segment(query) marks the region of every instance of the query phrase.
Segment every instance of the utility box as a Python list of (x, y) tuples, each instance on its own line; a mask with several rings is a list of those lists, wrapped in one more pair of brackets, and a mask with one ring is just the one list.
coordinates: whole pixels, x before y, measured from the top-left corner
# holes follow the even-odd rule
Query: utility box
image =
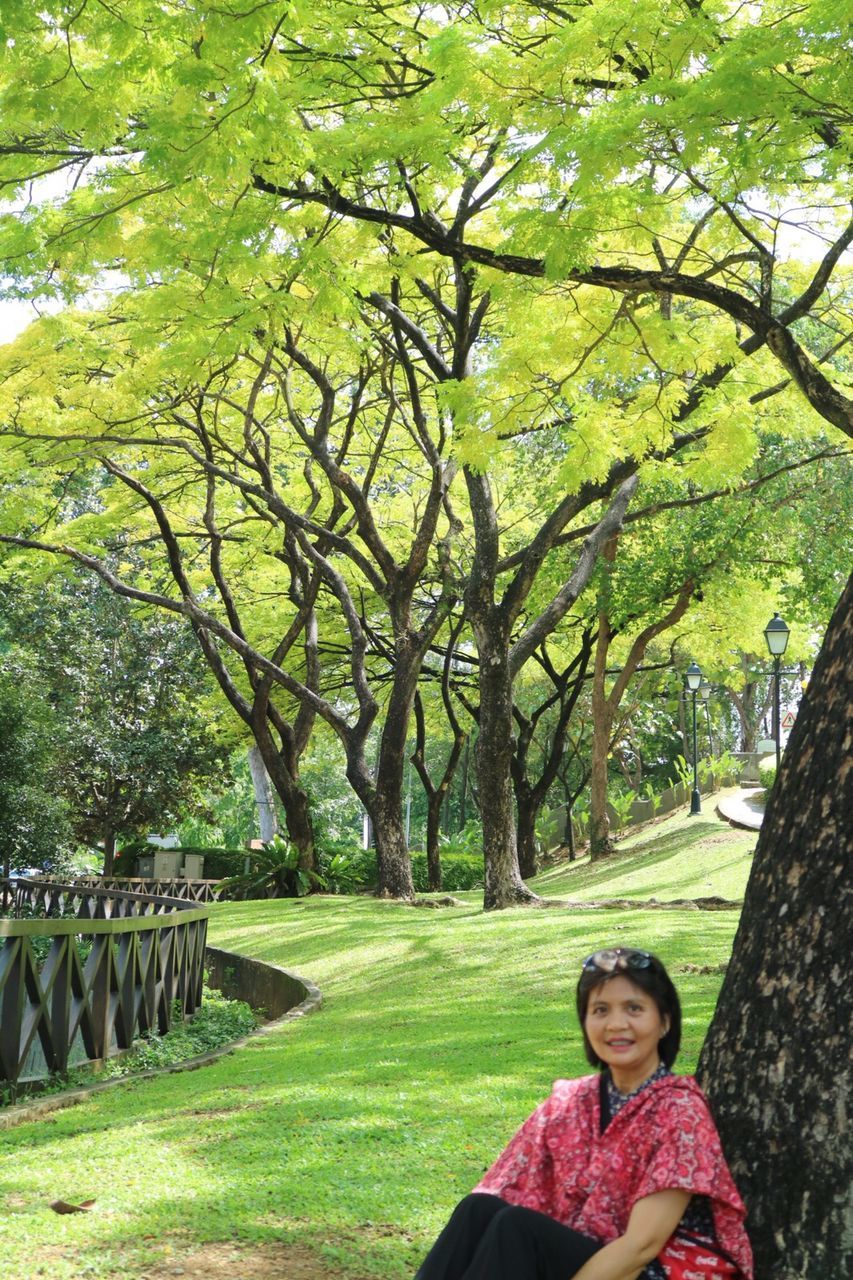
[(136, 865), (137, 875), (142, 878), (154, 878), (154, 855), (141, 855), (136, 860)]
[(189, 879), (199, 879), (203, 878), (204, 861), (204, 855), (200, 854), (185, 854), (182, 875)]
[(178, 876), (183, 858), (183, 854), (179, 851), (165, 850), (158, 850), (153, 857), (153, 874), (155, 879), (172, 879)]

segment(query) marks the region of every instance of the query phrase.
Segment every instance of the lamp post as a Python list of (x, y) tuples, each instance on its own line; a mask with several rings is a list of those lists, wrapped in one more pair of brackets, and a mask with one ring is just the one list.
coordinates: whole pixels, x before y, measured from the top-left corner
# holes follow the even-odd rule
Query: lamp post
[(693, 661), (685, 672), (685, 683), (692, 696), (693, 736), (693, 790), (691, 796), (690, 815), (697, 815), (701, 813), (701, 801), (698, 782), (697, 710), (697, 696), (702, 680), (702, 673), (699, 666)]
[(790, 633), (789, 629), (778, 613), (774, 613), (773, 617), (765, 627), (764, 634), (769, 651), (774, 660), (774, 701), (773, 712), (774, 726), (773, 731), (776, 749), (776, 769), (778, 774), (781, 762), (781, 708), (780, 667), (781, 659), (786, 649)]

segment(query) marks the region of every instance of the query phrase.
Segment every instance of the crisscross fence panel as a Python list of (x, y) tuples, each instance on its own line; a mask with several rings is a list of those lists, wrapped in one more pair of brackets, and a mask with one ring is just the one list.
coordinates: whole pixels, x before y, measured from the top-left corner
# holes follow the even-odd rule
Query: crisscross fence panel
[(76, 877), (75, 884), (88, 887), (95, 887), (160, 896), (164, 896), (202, 903), (216, 901), (218, 888), (222, 882), (217, 879), (195, 879), (180, 877), (157, 879), (149, 877), (93, 877)]
[(15, 1085), (36, 1081), (85, 1061), (98, 1061), (130, 1048), (134, 1039), (147, 1030), (168, 1031), (174, 1007), (185, 1017), (195, 1012), (201, 1001), (209, 907), (164, 896), (50, 882), (18, 880), (2, 887), (6, 898), (14, 901), (14, 918), (0, 919), (0, 1083)]

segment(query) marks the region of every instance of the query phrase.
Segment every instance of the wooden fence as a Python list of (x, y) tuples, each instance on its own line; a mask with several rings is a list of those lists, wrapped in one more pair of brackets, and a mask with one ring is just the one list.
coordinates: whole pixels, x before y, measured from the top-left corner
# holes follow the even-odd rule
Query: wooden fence
[(200, 903), (217, 901), (217, 890), (222, 881), (215, 879), (191, 879), (183, 877), (176, 877), (157, 879), (149, 877), (113, 877), (90, 876), (75, 878), (75, 886), (95, 887), (174, 898)]
[(14, 918), (0, 919), (0, 1083), (15, 1086), (40, 1079), (87, 1060), (98, 1061), (131, 1047), (134, 1039), (147, 1030), (168, 1031), (175, 1006), (184, 1018), (194, 1012), (201, 1003), (207, 924), (210, 907), (164, 896), (83, 885), (64, 885), (42, 880), (18, 880), (1, 886), (3, 898), (14, 902)]

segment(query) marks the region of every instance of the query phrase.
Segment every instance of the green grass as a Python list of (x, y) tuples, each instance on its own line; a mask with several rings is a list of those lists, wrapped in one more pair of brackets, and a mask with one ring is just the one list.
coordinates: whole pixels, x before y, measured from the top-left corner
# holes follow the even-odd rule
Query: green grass
[(533, 885), (543, 895), (587, 901), (611, 897), (667, 900), (715, 896), (733, 900), (742, 899), (757, 839), (757, 832), (732, 828), (716, 819), (706, 797), (703, 813), (691, 816), (685, 809), (649, 825), (618, 841), (616, 854), (593, 865), (585, 855), (573, 863), (560, 863), (539, 876)]
[[(182, 1251), (208, 1241), (297, 1241), (312, 1248), (343, 1276), (409, 1277), (451, 1205), (470, 1187), (555, 1077), (586, 1071), (572, 1009), (579, 960), (597, 946), (617, 942), (652, 946), (674, 969), (685, 1006), (685, 1042), (679, 1069), (693, 1068), (721, 981), (719, 974), (677, 973), (682, 964), (716, 965), (729, 955), (737, 912), (522, 910), (485, 915), (474, 902), (446, 910), (419, 910), (367, 899), (313, 898), (308, 900), (228, 904), (213, 908), (211, 942), (286, 965), (319, 983), (326, 1001), (322, 1011), (262, 1037), (204, 1070), (118, 1086), (84, 1104), (0, 1134), (0, 1248), (6, 1280), (119, 1276), (137, 1280), (161, 1262), (179, 1263)], [(48, 1210), (50, 1200), (97, 1198), (92, 1213), (59, 1217)], [(625, 873), (621, 855), (610, 867), (610, 887), (594, 896), (613, 896)], [(581, 866), (566, 872), (557, 892), (574, 896), (570, 878), (589, 873)]]

